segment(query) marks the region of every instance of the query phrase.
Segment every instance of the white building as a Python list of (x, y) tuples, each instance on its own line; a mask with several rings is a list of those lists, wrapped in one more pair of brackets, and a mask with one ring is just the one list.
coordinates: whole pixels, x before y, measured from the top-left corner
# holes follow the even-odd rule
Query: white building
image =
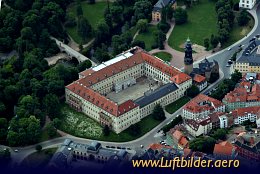
[(187, 119), (201, 119), (207, 117), (210, 113), (219, 112), (225, 112), (225, 105), (221, 102), (220, 101), (210, 97), (203, 94), (200, 94), (197, 96), (185, 105), (183, 109), (183, 117)]
[[(133, 124), (138, 122), (147, 115), (151, 114), (156, 104), (160, 104), (161, 106), (165, 106), (177, 100), (183, 96), (185, 92), (192, 84), (192, 80), (190, 76), (181, 72), (175, 68), (166, 64), (159, 59), (149, 54), (138, 47), (136, 47), (119, 55), (115, 58), (99, 65), (81, 72), (78, 80), (65, 87), (66, 98), (66, 102), (72, 107), (80, 112), (84, 113), (98, 122), (102, 125), (107, 125), (117, 133), (119, 133)], [(150, 84), (146, 92), (144, 91), (138, 98), (134, 98), (127, 93), (122, 96), (123, 100), (119, 102), (109, 97), (111, 93), (115, 93), (119, 95), (136, 84), (137, 79), (143, 78), (144, 77), (155, 82), (157, 84)], [(153, 89), (152, 87), (157, 85), (159, 88)]]
[(232, 115), (234, 120), (234, 124), (241, 124), (245, 121), (250, 120), (251, 122), (255, 122), (257, 120), (257, 116), (259, 119), (260, 111), (260, 106), (255, 106), (253, 107), (239, 108), (232, 111), (231, 114)]
[(252, 9), (256, 3), (256, 0), (240, 0), (239, 5), (240, 8), (243, 8)]
[(210, 117), (206, 117), (202, 119), (189, 119), (185, 120), (185, 127), (190, 134), (195, 137), (197, 137), (201, 135), (206, 135), (212, 130), (212, 126), (211, 119)]
[(195, 74), (193, 78), (193, 84), (198, 87), (200, 91), (204, 90), (207, 86), (208, 85), (207, 82), (206, 77), (203, 76), (198, 74)]

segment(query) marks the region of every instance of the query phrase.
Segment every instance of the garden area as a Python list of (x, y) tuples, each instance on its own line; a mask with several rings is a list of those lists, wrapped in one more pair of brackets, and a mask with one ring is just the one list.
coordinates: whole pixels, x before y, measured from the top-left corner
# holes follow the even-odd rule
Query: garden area
[(145, 43), (145, 50), (149, 51), (152, 50), (152, 45), (155, 43), (154, 38), (154, 32), (158, 31), (158, 29), (156, 25), (149, 25), (147, 29), (147, 32), (143, 33), (139, 33), (136, 37), (135, 40), (137, 40), (144, 41)]
[(167, 112), (171, 114), (175, 112), (191, 100), (187, 97), (185, 96), (172, 103), (166, 106), (165, 109)]
[(173, 48), (180, 51), (184, 51), (183, 47), (185, 42), (188, 37), (190, 38), (192, 43), (195, 43), (199, 45), (204, 45), (204, 38), (210, 38), (211, 34), (217, 35), (217, 16), (215, 12), (215, 2), (206, 0), (200, 0), (198, 4), (192, 6), (191, 8), (187, 9), (188, 16), (188, 20), (187, 23), (181, 25), (177, 25), (175, 26), (171, 35), (168, 41), (168, 44)]
[(164, 61), (170, 62), (172, 58), (171, 54), (170, 54), (166, 52), (162, 51), (163, 52), (159, 52), (152, 54), (155, 56), (159, 58)]
[[(103, 14), (107, 5), (106, 2), (97, 2), (94, 4), (88, 4), (87, 1), (83, 1), (85, 2), (81, 2), (82, 6), (83, 15), (88, 21), (94, 30), (96, 27), (98, 22), (104, 18)], [(66, 27), (66, 29), (68, 33), (73, 39), (74, 41), (78, 43), (82, 43), (82, 37), (80, 36), (79, 35), (77, 31), (77, 26), (73, 26), (75, 27)], [(77, 16), (77, 7), (76, 3), (69, 7), (67, 12), (70, 17), (76, 18)], [(88, 41), (92, 39), (90, 38), (89, 38)]]
[(57, 148), (48, 148), (50, 149), (46, 149), (33, 153), (24, 159), (21, 164), (24, 167), (26, 167), (26, 169), (37, 169), (46, 167), (48, 164), (53, 155), (57, 150)]
[(102, 127), (95, 121), (84, 114), (76, 111), (72, 109), (67, 105), (65, 105), (61, 108), (62, 120), (62, 124), (60, 127), (61, 130), (65, 132), (73, 135), (78, 137), (93, 138), (100, 138), (102, 134)]
[(159, 124), (162, 122), (157, 120), (156, 120), (150, 115), (144, 118), (138, 123), (137, 124), (138, 129), (140, 128), (138, 135), (133, 136), (132, 132), (136, 128), (129, 128), (125, 130), (119, 134), (117, 134), (111, 130), (108, 136), (104, 136), (103, 133), (103, 129), (99, 124), (99, 123), (90, 118), (84, 114), (82, 113), (77, 112), (69, 107), (68, 105), (64, 105), (61, 110), (62, 112), (62, 124), (60, 127), (61, 130), (65, 132), (78, 137), (87, 138), (106, 141), (122, 142), (129, 141), (136, 139), (142, 136), (151, 130)]

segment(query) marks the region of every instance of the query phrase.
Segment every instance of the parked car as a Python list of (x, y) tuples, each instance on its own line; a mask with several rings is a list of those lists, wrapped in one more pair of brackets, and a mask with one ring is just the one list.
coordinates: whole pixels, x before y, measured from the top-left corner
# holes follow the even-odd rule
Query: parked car
[(140, 147), (143, 148), (144, 147), (141, 143)]
[(226, 67), (230, 67), (232, 65), (228, 64), (227, 63)]
[(230, 51), (232, 48), (231, 47), (226, 50)]
[(18, 152), (18, 149), (15, 149), (14, 152)]

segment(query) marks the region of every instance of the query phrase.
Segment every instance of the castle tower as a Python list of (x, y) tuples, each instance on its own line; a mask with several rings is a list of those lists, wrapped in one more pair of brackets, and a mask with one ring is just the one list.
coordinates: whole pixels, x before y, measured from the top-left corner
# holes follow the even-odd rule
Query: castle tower
[(186, 41), (185, 46), (185, 50), (184, 65), (184, 72), (189, 75), (190, 75), (193, 70), (193, 64), (192, 49), (192, 44), (189, 38)]

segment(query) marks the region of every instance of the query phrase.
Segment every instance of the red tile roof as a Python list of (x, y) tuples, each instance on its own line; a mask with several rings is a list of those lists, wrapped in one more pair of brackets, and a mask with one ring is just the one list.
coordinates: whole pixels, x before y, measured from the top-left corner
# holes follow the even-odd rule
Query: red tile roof
[(172, 137), (176, 139), (178, 142), (183, 136), (182, 132), (181, 132), (178, 130), (174, 131), (174, 133), (172, 135)]
[(208, 115), (210, 118), (212, 123), (217, 122), (219, 122), (219, 117), (223, 115), (225, 115), (225, 113), (223, 112), (216, 112), (212, 113)]
[(184, 137), (182, 137), (179, 142), (179, 145), (183, 147), (186, 147), (188, 144), (188, 140)]
[(195, 82), (200, 83), (205, 82), (206, 81), (206, 77), (203, 76), (198, 74), (195, 74), (194, 78), (193, 79)]
[(249, 102), (253, 100), (256, 101), (260, 101), (260, 84), (256, 84), (252, 86), (252, 88), (250, 92), (247, 92), (248, 89), (249, 91), (250, 86), (248, 86), (248, 88), (245, 87), (250, 84), (246, 83), (248, 82), (241, 82), (239, 87), (235, 88), (234, 90), (230, 92), (226, 95), (225, 96), (223, 100), (224, 100), (230, 103), (239, 102)]
[(197, 96), (189, 102), (184, 106), (184, 109), (194, 113), (197, 113), (202, 112), (207, 110), (212, 111), (214, 111), (216, 107), (217, 108), (224, 105), (222, 102), (216, 99), (215, 99), (203, 94), (200, 94)]
[(231, 156), (233, 151), (233, 148), (235, 148), (232, 144), (227, 141), (224, 141), (218, 144), (215, 144), (213, 153), (215, 154), (224, 155)]
[(191, 79), (191, 77), (186, 74), (182, 72), (183, 73), (180, 73), (170, 78), (170, 80), (177, 84), (181, 84), (186, 81)]
[(171, 149), (171, 147), (169, 146), (167, 146), (159, 144), (153, 143), (154, 144), (150, 144), (149, 147), (150, 148), (153, 150), (159, 150), (163, 148), (166, 148)]
[(79, 73), (81, 74), (79, 75), (85, 76), (85, 77), (90, 75), (94, 72), (96, 72), (92, 69), (88, 69)]
[(69, 89), (72, 92), (78, 95), (84, 99), (90, 102), (106, 111), (111, 114), (115, 116), (119, 116), (138, 106), (139, 105), (135, 104), (132, 100), (129, 100), (119, 105), (112, 101), (107, 99), (106, 97), (91, 89), (79, 84), (80, 83), (72, 83), (65, 88)]
[(252, 106), (254, 107), (239, 108), (236, 109), (231, 112), (231, 116), (232, 114), (233, 118), (236, 118), (240, 116), (241, 117), (247, 115), (249, 113), (254, 114), (258, 114), (260, 111), (260, 106)]
[(164, 73), (168, 74), (170, 76), (174, 76), (182, 72), (180, 72), (180, 71), (175, 68), (172, 67), (166, 64), (161, 60), (145, 52), (141, 52), (142, 57), (144, 61), (152, 66), (157, 69)]

